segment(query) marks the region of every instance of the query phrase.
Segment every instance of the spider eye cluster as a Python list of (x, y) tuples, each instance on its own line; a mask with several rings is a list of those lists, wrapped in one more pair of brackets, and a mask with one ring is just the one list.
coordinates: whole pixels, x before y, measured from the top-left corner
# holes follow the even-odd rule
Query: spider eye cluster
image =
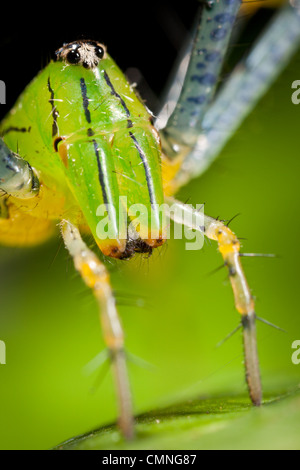
[(81, 65), (85, 68), (90, 69), (97, 67), (100, 61), (105, 55), (106, 50), (104, 46), (96, 41), (85, 40), (81, 40), (67, 44), (55, 52), (56, 56), (56, 60), (61, 60), (67, 64), (74, 65)]

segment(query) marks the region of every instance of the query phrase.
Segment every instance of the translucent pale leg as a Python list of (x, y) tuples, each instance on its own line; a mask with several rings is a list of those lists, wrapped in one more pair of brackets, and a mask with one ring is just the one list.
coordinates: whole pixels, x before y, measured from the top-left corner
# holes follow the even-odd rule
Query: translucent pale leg
[[(254, 405), (259, 406), (262, 400), (262, 391), (257, 348), (255, 320), (256, 319), (254, 301), (243, 270), (240, 259), (240, 244), (238, 239), (234, 233), (225, 225), (220, 221), (212, 218), (196, 211), (190, 205), (186, 205), (172, 198), (166, 198), (166, 202), (172, 209), (169, 216), (177, 223), (187, 225), (189, 228), (200, 231), (209, 239), (217, 241), (218, 247), (228, 271), (233, 291), (236, 309), (242, 317), (242, 321), (244, 345), (246, 376), (250, 396)], [(185, 213), (191, 215), (187, 217), (183, 217)]]
[(134, 436), (133, 425), (133, 419), (131, 397), (124, 348), (124, 336), (110, 282), (109, 275), (105, 267), (93, 252), (87, 248), (81, 237), (78, 229), (68, 221), (61, 221), (61, 230), (65, 245), (73, 258), (75, 267), (88, 287), (90, 287), (99, 304), (101, 323), (105, 342), (108, 348), (113, 371), (114, 375), (119, 406), (119, 426), (125, 438), (130, 439)]

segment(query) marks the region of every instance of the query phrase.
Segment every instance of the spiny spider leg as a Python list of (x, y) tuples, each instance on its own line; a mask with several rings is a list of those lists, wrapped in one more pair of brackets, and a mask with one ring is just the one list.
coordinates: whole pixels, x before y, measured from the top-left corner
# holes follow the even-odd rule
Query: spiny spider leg
[(124, 336), (119, 316), (116, 308), (116, 304), (110, 282), (110, 278), (105, 266), (98, 258), (86, 245), (82, 239), (78, 229), (68, 221), (61, 221), (61, 231), (66, 247), (73, 259), (75, 267), (88, 287), (92, 289), (93, 293), (96, 298), (99, 305), (100, 317), (105, 342), (109, 351), (115, 382), (119, 406), (119, 426), (125, 438), (130, 439), (134, 436), (131, 396), (128, 377), (124, 347)]
[[(166, 202), (170, 208), (169, 216), (174, 222), (186, 225), (188, 228), (200, 231), (209, 239), (217, 241), (219, 251), (223, 257), (224, 263), (228, 270), (235, 301), (235, 306), (242, 318), (246, 375), (247, 382), (251, 399), (254, 405), (259, 406), (262, 400), (262, 391), (257, 348), (255, 318), (256, 320), (254, 301), (241, 264), (240, 255), (240, 242), (236, 236), (222, 221), (214, 219), (201, 213), (190, 206), (182, 203), (172, 198), (166, 198)], [(184, 214), (190, 215), (186, 218)]]
[(209, 6), (203, 3), (199, 9), (197, 20), (198, 24), (193, 41), (192, 49), (182, 89), (175, 108), (168, 120), (167, 125), (162, 131), (163, 143), (170, 150), (166, 153), (171, 157), (175, 147), (175, 155), (178, 151), (184, 151), (186, 147), (191, 150), (197, 142), (202, 126), (203, 117), (215, 93), (234, 24), (241, 4), (241, 0), (220, 0)]
[[(202, 33), (200, 37), (196, 36), (190, 59), (188, 71), (198, 69), (197, 75), (187, 74), (184, 81), (181, 94), (175, 109), (169, 118), (166, 126), (162, 131), (162, 142), (167, 154), (171, 156), (181, 158), (183, 162), (172, 184), (174, 192), (194, 178), (202, 174), (212, 163), (217, 157), (222, 149), (257, 103), (284, 69), (300, 45), (300, 3), (296, 1), (286, 3), (274, 17), (265, 31), (257, 41), (248, 55), (242, 62), (237, 65), (231, 75), (217, 93), (213, 101), (215, 86), (207, 87), (208, 92), (204, 96), (202, 82), (219, 73), (220, 69), (218, 61), (205, 63), (205, 58), (214, 57), (214, 48), (219, 55), (219, 59), (224, 59), (229, 43), (226, 35), (218, 41), (216, 46), (208, 33), (210, 22), (201, 24), (201, 28), (198, 33)], [(216, 2), (215, 7), (221, 10), (216, 17), (220, 18), (235, 18), (225, 1)], [(214, 8), (205, 14), (215, 16)], [(195, 108), (197, 101), (201, 103), (199, 111)], [(220, 31), (228, 26), (226, 22), (221, 25)], [(182, 115), (187, 120), (182, 128)], [(207, 66), (201, 73), (200, 64)], [(186, 130), (190, 125), (190, 131)]]
[[(173, 159), (168, 165), (176, 168), (173, 178), (168, 184), (168, 194), (175, 194), (178, 189), (206, 170), (248, 114), (278, 76), (300, 44), (300, 2), (288, 2), (275, 17), (269, 26), (259, 39), (248, 56), (234, 71), (211, 104), (207, 104), (207, 99), (212, 100), (216, 87), (211, 87), (204, 101), (202, 82), (204, 74), (198, 79), (189, 71), (194, 71), (204, 62), (200, 59), (199, 50), (205, 58), (213, 45), (212, 36), (208, 34), (211, 21), (202, 24), (202, 32), (198, 31), (195, 37), (188, 70), (176, 108), (162, 131), (162, 146)], [(218, 242), (219, 248), (229, 272), (230, 279), (234, 294), (236, 308), (242, 316), (246, 373), (250, 396), (255, 406), (261, 403), (262, 395), (256, 339), (254, 302), (240, 262), (240, 243), (232, 231), (221, 222), (205, 216), (203, 231), (206, 236)], [(218, 18), (229, 18), (227, 2), (216, 2), (218, 10)], [(224, 40), (220, 42), (223, 61), (229, 42), (224, 33)], [(186, 119), (185, 127), (192, 127), (189, 131), (182, 133), (180, 112)], [(198, 114), (192, 109), (197, 100), (202, 102)], [(208, 71), (217, 73), (221, 70), (215, 63)], [(213, 10), (205, 13), (202, 19), (215, 14)], [(221, 25), (220, 31), (224, 26), (226, 22)], [(200, 223), (195, 229), (199, 230)], [(181, 203), (175, 202), (181, 207)], [(169, 199), (170, 203), (175, 201)]]

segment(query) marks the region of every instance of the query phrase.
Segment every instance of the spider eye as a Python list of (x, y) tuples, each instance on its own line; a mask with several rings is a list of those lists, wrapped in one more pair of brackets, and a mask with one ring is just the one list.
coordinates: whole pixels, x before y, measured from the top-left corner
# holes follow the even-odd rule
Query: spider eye
[(96, 56), (100, 59), (102, 59), (104, 55), (104, 49), (100, 46), (96, 46), (95, 48), (95, 52)]
[(71, 64), (78, 64), (79, 62), (81, 57), (79, 52), (77, 50), (73, 49), (68, 53), (66, 57), (67, 61)]

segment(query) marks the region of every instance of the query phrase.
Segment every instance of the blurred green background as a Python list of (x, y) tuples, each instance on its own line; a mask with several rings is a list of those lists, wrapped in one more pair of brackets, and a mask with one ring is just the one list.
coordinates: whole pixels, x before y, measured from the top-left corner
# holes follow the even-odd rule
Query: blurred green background
[[(0, 365), (0, 401), (1, 407), (0, 449), (49, 448), (66, 439), (115, 420), (116, 412), (114, 391), (110, 373), (106, 374), (100, 386), (95, 388), (99, 371), (89, 375), (84, 374), (84, 366), (104, 348), (98, 318), (97, 306), (75, 271), (58, 237), (44, 246), (26, 250), (1, 248), (0, 253), (0, 339), (5, 341), (7, 349), (7, 365)], [(285, 334), (258, 323), (258, 341), (263, 383), (265, 395), (278, 395), (295, 387), (300, 381), (300, 367), (292, 364), (292, 341), (300, 339), (300, 321), (298, 301), (300, 255), (298, 245), (300, 229), (299, 213), (299, 107), (291, 103), (291, 83), (299, 77), (300, 55), (299, 53), (239, 130), (207, 173), (180, 190), (179, 198), (192, 204), (206, 202), (205, 210), (208, 215), (228, 219), (240, 213), (230, 227), (243, 239), (243, 252), (274, 253), (280, 255), (277, 259), (254, 258), (242, 260), (250, 285), (256, 298), (257, 314), (287, 330)], [(246, 395), (240, 332), (218, 349), (216, 344), (238, 325), (239, 317), (234, 308), (232, 293), (225, 269), (211, 274), (223, 262), (214, 243), (207, 242), (201, 251), (185, 251), (184, 240), (170, 240), (166, 246), (156, 251), (150, 259), (138, 257), (132, 261), (114, 263), (112, 267), (113, 286), (118, 293), (119, 308), (126, 334), (126, 342), (128, 351), (153, 365), (146, 369), (137, 363), (129, 364), (135, 411), (139, 413), (155, 407), (170, 404), (187, 397), (227, 395)], [(146, 306), (132, 306), (142, 298)]]

